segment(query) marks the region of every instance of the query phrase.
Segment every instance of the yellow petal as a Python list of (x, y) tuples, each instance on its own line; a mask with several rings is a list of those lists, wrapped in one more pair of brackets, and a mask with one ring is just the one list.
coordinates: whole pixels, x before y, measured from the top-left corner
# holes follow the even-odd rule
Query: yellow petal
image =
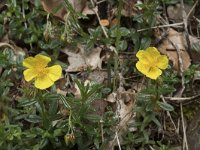
[(162, 69), (166, 69), (168, 66), (169, 61), (167, 57), (168, 56), (162, 55), (161, 56), (157, 58), (157, 63), (156, 64), (158, 68)]
[(62, 69), (60, 65), (54, 65), (54, 66), (47, 68), (48, 72), (48, 74), (49, 78), (53, 81), (55, 81), (59, 79), (62, 73)]
[(145, 52), (144, 50), (139, 50), (136, 55), (137, 58), (140, 59), (141, 59), (142, 55), (143, 56)]
[(23, 72), (24, 76), (24, 77), (26, 81), (30, 81), (37, 76), (37, 71), (36, 73), (34, 69), (27, 69)]
[(23, 65), (24, 67), (32, 69), (30, 68), (33, 68), (38, 67), (36, 68), (40, 67), (38, 68), (43, 68), (47, 66), (47, 65), (51, 60), (51, 58), (40, 54), (39, 54), (34, 57), (29, 57), (25, 59), (24, 58)]
[(49, 75), (45, 75), (43, 76), (37, 77), (35, 81), (35, 84), (34, 84), (36, 88), (43, 90), (44, 89), (48, 88), (54, 84), (54, 81), (51, 80), (48, 76)]
[(23, 60), (23, 66), (27, 68), (34, 68), (35, 63), (35, 59), (33, 57), (29, 57)]
[(40, 54), (39, 54), (35, 56), (35, 61), (37, 62), (36, 66), (37, 65), (42, 68), (46, 67), (51, 60), (51, 58)]
[(136, 55), (136, 56), (139, 60), (140, 61), (144, 64), (149, 64), (149, 60), (150, 61), (147, 55), (146, 56), (147, 53), (143, 50), (139, 50)]
[(147, 55), (151, 57), (152, 58), (159, 57), (160, 56), (160, 52), (156, 49), (158, 48), (152, 47), (150, 47), (146, 49), (146, 51)]
[(136, 68), (142, 73), (145, 75), (147, 74), (150, 68), (150, 66), (142, 63), (143, 62), (139, 61), (136, 63)]
[(151, 67), (147, 73), (145, 75), (150, 78), (156, 80), (162, 73), (162, 72), (159, 68), (155, 67)]

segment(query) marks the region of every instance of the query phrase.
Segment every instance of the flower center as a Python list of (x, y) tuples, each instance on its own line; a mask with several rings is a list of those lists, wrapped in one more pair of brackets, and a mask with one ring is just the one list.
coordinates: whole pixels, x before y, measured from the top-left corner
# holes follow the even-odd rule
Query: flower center
[(36, 63), (35, 66), (37, 67), (35, 67), (37, 74), (38, 77), (41, 77), (46, 75), (47, 73), (48, 75), (48, 69), (43, 65), (39, 63)]
[(39, 77), (40, 77), (44, 76), (48, 74), (48, 72), (47, 68), (39, 68), (38, 70), (37, 68), (38, 76)]

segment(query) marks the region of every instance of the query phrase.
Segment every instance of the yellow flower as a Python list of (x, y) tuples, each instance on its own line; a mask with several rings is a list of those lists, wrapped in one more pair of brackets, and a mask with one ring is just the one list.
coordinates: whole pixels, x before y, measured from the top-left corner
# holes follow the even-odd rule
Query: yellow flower
[(139, 60), (136, 64), (136, 68), (142, 73), (148, 77), (155, 80), (162, 74), (162, 70), (166, 69), (168, 65), (168, 60), (167, 56), (163, 55), (161, 55), (159, 51), (154, 47), (150, 47), (145, 50), (139, 50), (136, 55), (136, 56)]
[(62, 73), (62, 69), (60, 65), (56, 65), (49, 67), (47, 67), (48, 63), (52, 60), (50, 59), (52, 58), (39, 54), (34, 57), (29, 57), (23, 60), (23, 66), (27, 68), (23, 73), (24, 75), (25, 80), (29, 82), (30, 81), (33, 79), (35, 80), (34, 84), (36, 88), (40, 89), (44, 89), (48, 88), (53, 85), (55, 81), (59, 79)]

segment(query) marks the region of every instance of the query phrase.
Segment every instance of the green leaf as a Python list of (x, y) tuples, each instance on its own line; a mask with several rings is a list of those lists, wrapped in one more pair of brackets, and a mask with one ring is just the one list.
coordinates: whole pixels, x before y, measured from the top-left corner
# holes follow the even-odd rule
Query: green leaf
[(146, 111), (152, 111), (153, 110), (155, 106), (152, 100), (149, 100), (148, 102), (147, 100)]
[(151, 42), (151, 38), (149, 37), (145, 37), (143, 38), (142, 38), (141, 42), (140, 49), (145, 49), (150, 46)]
[(111, 91), (111, 89), (106, 87), (107, 88), (102, 88), (101, 92), (104, 94), (109, 94)]
[(168, 94), (177, 90), (175, 88), (170, 86), (166, 84), (162, 86), (159, 88), (159, 93), (162, 94)]
[(71, 107), (67, 101), (66, 97), (62, 95), (59, 95), (59, 97), (62, 102), (66, 108), (71, 109)]
[(161, 124), (155, 116), (154, 116), (151, 118), (154, 123), (159, 127), (161, 127)]
[(33, 105), (38, 102), (34, 99), (30, 100), (21, 100), (18, 105), (18, 107), (24, 107)]
[(147, 131), (143, 131), (143, 135), (146, 143), (147, 142), (148, 144), (149, 138), (149, 133)]
[(117, 35), (119, 34), (119, 31), (118, 31), (116, 26), (114, 26), (114, 27), (110, 29), (110, 36), (114, 38), (118, 36)]
[(54, 136), (62, 136), (63, 134), (63, 130), (61, 129), (55, 129), (53, 133)]
[(27, 121), (33, 123), (38, 123), (42, 121), (40, 120), (42, 120), (40, 116), (36, 115), (29, 115), (29, 117), (25, 119)]
[(131, 39), (134, 45), (134, 50), (139, 50), (140, 48), (140, 43), (139, 34), (137, 32), (133, 32), (132, 34), (131, 32)]
[(87, 119), (92, 122), (97, 123), (99, 122), (101, 118), (100, 117), (100, 116), (92, 114), (88, 114), (83, 117), (86, 119)]
[(55, 115), (57, 112), (58, 106), (58, 102), (56, 98), (56, 100), (52, 99), (54, 100), (50, 99), (48, 102), (49, 106), (49, 114), (51, 115)]
[(123, 27), (120, 27), (120, 35), (123, 36), (128, 36), (126, 35), (130, 34), (130, 32), (127, 28)]
[(139, 23), (143, 23), (144, 19), (143, 21), (143, 14), (136, 14), (133, 19), (133, 21), (137, 21)]
[(113, 37), (124, 36), (124, 37), (129, 35), (130, 33), (130, 32), (127, 28), (123, 27), (121, 27), (120, 26), (119, 31), (117, 27), (115, 27), (111, 29), (110, 36)]
[(199, 54), (200, 52), (200, 44), (198, 43), (194, 43), (192, 46), (194, 50), (198, 52)]
[(161, 102), (157, 101), (157, 104), (163, 109), (167, 111), (173, 111), (174, 110), (173, 106), (165, 102)]
[(163, 0), (164, 3), (170, 5), (175, 4), (179, 2), (179, 0)]
[(0, 39), (2, 37), (4, 33), (4, 29), (2, 24), (0, 24)]
[(127, 45), (127, 41), (123, 40), (119, 42), (119, 49), (123, 51), (127, 49), (128, 43)]

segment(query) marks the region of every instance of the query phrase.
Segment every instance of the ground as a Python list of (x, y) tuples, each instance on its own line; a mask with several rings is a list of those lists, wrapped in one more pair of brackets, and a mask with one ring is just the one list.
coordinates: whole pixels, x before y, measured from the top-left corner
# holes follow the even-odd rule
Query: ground
[(47, 149), (107, 150), (111, 149), (128, 150), (199, 150), (199, 129), (200, 71), (200, 43), (199, 39), (200, 25), (200, 4), (198, 0), (117, 0), (24, 0), (20, 1), (14, 0), (1, 0), (0, 5), (0, 118), (0, 149), (28, 149), (32, 150)]

